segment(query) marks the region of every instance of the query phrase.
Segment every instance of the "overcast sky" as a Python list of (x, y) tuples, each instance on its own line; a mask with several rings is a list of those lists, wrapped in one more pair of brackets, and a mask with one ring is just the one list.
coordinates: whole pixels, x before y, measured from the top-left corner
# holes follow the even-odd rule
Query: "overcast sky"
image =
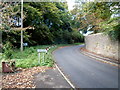
[(75, 4), (74, 1), (76, 0), (67, 0), (68, 5), (68, 9), (71, 10), (73, 9), (73, 5)]

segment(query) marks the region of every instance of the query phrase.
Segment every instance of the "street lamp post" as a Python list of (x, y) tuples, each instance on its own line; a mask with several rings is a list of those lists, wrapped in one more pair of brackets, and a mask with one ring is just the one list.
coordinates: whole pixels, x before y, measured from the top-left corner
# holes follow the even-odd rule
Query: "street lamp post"
[(21, 51), (23, 51), (23, 29), (22, 31), (23, 27), (23, 0), (21, 0)]

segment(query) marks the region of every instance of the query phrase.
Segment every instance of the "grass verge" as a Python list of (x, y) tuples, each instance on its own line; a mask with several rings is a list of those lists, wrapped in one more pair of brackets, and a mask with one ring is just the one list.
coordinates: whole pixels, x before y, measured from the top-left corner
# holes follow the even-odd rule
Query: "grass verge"
[[(24, 51), (23, 52), (19, 52), (21, 51), (17, 49), (15, 50), (14, 51), (12, 55), (13, 55), (12, 61), (13, 60), (17, 61), (16, 62), (16, 67), (25, 68), (29, 68), (37, 66), (45, 66), (52, 67), (54, 65), (54, 61), (52, 57), (52, 52), (59, 47), (64, 46), (79, 45), (82, 43), (76, 43), (74, 44), (62, 44), (53, 46), (51, 45), (44, 45), (36, 46), (28, 47), (24, 48)], [(40, 59), (40, 63), (39, 65), (38, 58), (38, 54), (37, 49), (46, 49), (47, 47), (51, 47), (48, 51), (48, 53), (44, 53), (44, 57), (43, 57), (43, 53), (39, 54), (41, 55)], [(44, 61), (43, 59), (44, 58)]]

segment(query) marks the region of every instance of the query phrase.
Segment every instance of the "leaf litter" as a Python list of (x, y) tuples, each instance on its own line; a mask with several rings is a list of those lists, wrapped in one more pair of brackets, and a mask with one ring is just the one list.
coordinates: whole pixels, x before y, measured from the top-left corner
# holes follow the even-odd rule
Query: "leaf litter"
[(2, 88), (36, 88), (35, 84), (33, 83), (34, 77), (34, 75), (41, 72), (45, 72), (47, 70), (53, 68), (51, 67), (47, 67), (44, 66), (40, 67), (35, 67), (26, 69), (22, 69), (22, 68), (17, 69), (17, 72), (13, 73), (3, 73), (2, 76)]

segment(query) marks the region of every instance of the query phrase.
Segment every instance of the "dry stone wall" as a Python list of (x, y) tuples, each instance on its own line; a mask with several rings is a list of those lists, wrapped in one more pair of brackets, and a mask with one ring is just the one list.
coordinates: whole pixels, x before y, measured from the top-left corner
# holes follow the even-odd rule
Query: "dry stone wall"
[(92, 52), (102, 55), (106, 57), (112, 58), (117, 60), (120, 59), (118, 56), (119, 51), (118, 53), (119, 50), (118, 50), (120, 46), (120, 42), (119, 44), (118, 41), (115, 41), (111, 40), (109, 36), (102, 33), (97, 33), (99, 34), (94, 34), (86, 36), (85, 39), (86, 49)]

